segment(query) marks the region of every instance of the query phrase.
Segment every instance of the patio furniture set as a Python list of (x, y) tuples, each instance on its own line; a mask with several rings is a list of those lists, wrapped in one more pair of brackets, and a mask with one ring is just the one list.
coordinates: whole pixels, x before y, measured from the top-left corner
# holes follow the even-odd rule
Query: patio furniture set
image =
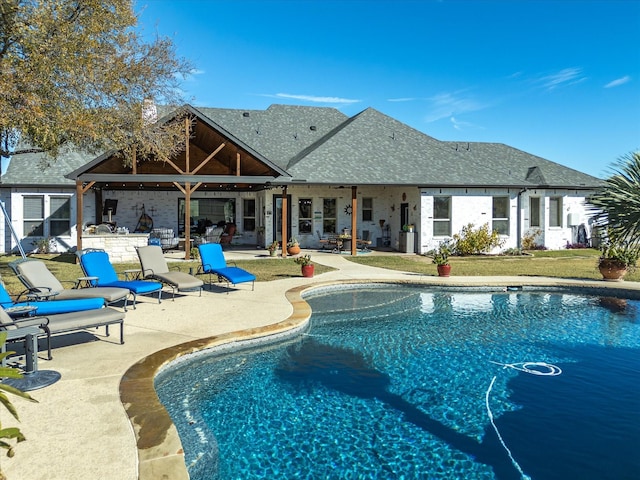
[[(56, 372), (38, 370), (38, 339), (45, 336), (47, 347), (47, 359), (51, 361), (51, 335), (91, 329), (104, 326), (109, 337), (109, 326), (120, 325), (120, 344), (124, 344), (124, 318), (131, 297), (131, 305), (135, 309), (138, 295), (157, 295), (159, 304), (162, 299), (163, 286), (171, 288), (173, 301), (177, 292), (198, 291), (201, 296), (204, 283), (198, 275), (209, 275), (209, 285), (212, 285), (212, 275), (220, 282), (226, 281), (228, 294), (230, 285), (251, 282), (253, 291), (256, 276), (246, 270), (227, 264), (220, 244), (199, 244), (201, 263), (195, 275), (169, 268), (161, 247), (153, 245), (137, 248), (141, 267), (138, 272), (140, 279), (120, 279), (106, 252), (100, 249), (86, 249), (77, 252), (84, 275), (77, 280), (73, 288), (65, 288), (41, 260), (24, 258), (13, 262), (9, 265), (27, 289), (14, 300), (4, 287), (0, 278), (0, 332), (4, 331), (7, 335), (6, 343), (24, 342), (25, 361), (24, 378), (4, 381), (24, 391), (42, 388), (57, 381), (60, 377)], [(122, 308), (113, 308), (115, 303), (120, 304)]]

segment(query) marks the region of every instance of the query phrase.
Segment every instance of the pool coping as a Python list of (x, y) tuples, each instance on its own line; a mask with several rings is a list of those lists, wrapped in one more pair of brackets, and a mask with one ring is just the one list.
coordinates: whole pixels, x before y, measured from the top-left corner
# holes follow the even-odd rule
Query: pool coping
[(487, 291), (501, 289), (507, 291), (529, 291), (544, 290), (577, 291), (583, 294), (621, 296), (640, 299), (640, 287), (634, 283), (531, 277), (518, 278), (518, 282), (498, 277), (487, 283), (487, 277), (457, 277), (454, 282), (448, 279), (416, 278), (407, 280), (391, 279), (351, 279), (320, 282), (293, 287), (285, 292), (285, 297), (292, 307), (292, 313), (281, 321), (264, 326), (239, 330), (186, 342), (162, 349), (145, 357), (129, 367), (122, 377), (119, 387), (120, 398), (130, 422), (135, 436), (138, 456), (138, 479), (143, 480), (154, 480), (160, 478), (189, 479), (183, 447), (176, 428), (154, 389), (154, 381), (157, 375), (171, 364), (193, 354), (207, 350), (245, 345), (251, 341), (271, 342), (286, 336), (295, 335), (307, 326), (311, 315), (311, 308), (302, 296), (308, 291), (345, 285), (394, 284), (452, 288), (458, 290), (470, 289)]

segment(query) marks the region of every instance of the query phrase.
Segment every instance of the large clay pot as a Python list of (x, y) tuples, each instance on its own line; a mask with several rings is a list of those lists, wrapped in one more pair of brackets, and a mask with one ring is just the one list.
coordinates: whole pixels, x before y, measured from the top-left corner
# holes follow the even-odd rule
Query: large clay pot
[(293, 246), (289, 246), (287, 249), (288, 254), (291, 255), (296, 255), (300, 253), (301, 249), (299, 245), (295, 245)]
[(609, 281), (622, 281), (627, 271), (626, 267), (615, 261), (605, 260), (600, 260), (599, 268), (604, 280)]
[(301, 266), (301, 270), (303, 278), (304, 277), (313, 277), (314, 273), (314, 265), (312, 264), (310, 265), (305, 265)]
[(438, 275), (442, 277), (450, 277), (451, 265), (446, 264), (448, 265), (437, 265), (437, 267)]

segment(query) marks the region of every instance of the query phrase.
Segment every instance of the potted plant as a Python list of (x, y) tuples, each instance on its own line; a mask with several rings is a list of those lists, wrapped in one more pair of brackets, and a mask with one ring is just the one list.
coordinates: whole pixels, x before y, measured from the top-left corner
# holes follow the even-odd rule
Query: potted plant
[(310, 255), (306, 254), (308, 255), (303, 255), (298, 257), (294, 259), (295, 263), (301, 265), (301, 271), (303, 277), (313, 277), (314, 273), (314, 264), (312, 263)]
[(277, 241), (273, 241), (267, 248), (267, 249), (272, 257), (276, 256), (277, 255), (277, 251), (279, 247), (279, 242)]
[(438, 275), (442, 277), (450, 277), (451, 266), (449, 262), (449, 257), (451, 254), (451, 248), (448, 241), (444, 241), (446, 242), (441, 242), (437, 248), (431, 252), (432, 258), (433, 263), (437, 266)]
[(615, 281), (620, 281), (628, 271), (632, 271), (636, 268), (638, 260), (640, 257), (640, 249), (635, 245), (631, 245), (627, 242), (619, 241), (614, 238), (610, 237), (600, 247), (601, 253), (597, 265), (604, 280)]
[(299, 244), (299, 243), (296, 237), (292, 237), (287, 243), (287, 250), (288, 254), (293, 255), (299, 254), (301, 250)]

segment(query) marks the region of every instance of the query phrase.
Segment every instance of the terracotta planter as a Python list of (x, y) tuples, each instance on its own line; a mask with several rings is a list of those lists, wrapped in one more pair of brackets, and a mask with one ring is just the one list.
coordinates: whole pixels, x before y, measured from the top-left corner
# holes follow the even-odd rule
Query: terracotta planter
[(303, 278), (304, 277), (313, 277), (314, 273), (314, 265), (310, 264), (312, 265), (305, 265), (301, 266), (301, 270)]
[(602, 275), (604, 280), (609, 281), (622, 281), (627, 271), (626, 267), (614, 261), (602, 260), (598, 266), (599, 270)]
[(300, 253), (301, 249), (299, 245), (294, 245), (296, 246), (291, 246), (287, 248), (287, 251), (289, 255), (296, 255)]
[(450, 277), (451, 265), (437, 265), (437, 267), (438, 275), (442, 277)]

